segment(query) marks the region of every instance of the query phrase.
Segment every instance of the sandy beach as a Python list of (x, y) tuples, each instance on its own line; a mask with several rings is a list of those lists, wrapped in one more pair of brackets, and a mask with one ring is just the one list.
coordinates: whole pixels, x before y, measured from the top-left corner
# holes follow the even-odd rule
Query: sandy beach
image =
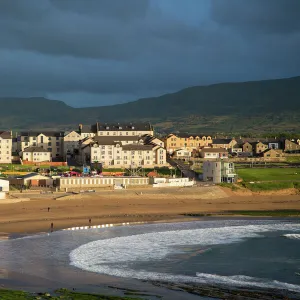
[(2, 236), (12, 233), (22, 233), (45, 232), (49, 231), (52, 222), (55, 230), (76, 226), (88, 226), (90, 218), (92, 225), (129, 222), (179, 221), (190, 220), (190, 217), (183, 216), (183, 214), (199, 213), (220, 215), (233, 210), (259, 210), (300, 209), (300, 196), (292, 191), (285, 191), (273, 193), (255, 194), (245, 191), (233, 192), (228, 189), (215, 186), (207, 187), (179, 188), (168, 188), (162, 189), (144, 188), (124, 190), (99, 190), (93, 193), (77, 194), (64, 194), (60, 193), (44, 194), (37, 192), (15, 193), (0, 205), (0, 231)]

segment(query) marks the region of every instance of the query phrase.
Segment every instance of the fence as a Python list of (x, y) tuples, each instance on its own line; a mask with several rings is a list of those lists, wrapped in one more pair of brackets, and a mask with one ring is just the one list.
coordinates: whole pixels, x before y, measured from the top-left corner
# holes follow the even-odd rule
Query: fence
[(26, 161), (22, 161), (22, 164), (25, 165), (38, 166), (36, 167), (41, 166), (67, 166), (67, 162), (46, 162), (48, 161), (42, 162), (36, 162)]

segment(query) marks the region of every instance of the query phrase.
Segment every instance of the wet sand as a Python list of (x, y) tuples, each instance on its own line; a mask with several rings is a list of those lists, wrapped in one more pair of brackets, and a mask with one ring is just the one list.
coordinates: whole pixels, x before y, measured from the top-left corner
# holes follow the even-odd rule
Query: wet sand
[(1, 203), (0, 208), (0, 235), (5, 238), (8, 234), (19, 233), (49, 232), (52, 222), (55, 230), (76, 226), (82, 226), (106, 224), (113, 224), (127, 222), (186, 221), (194, 218), (184, 216), (181, 214), (206, 214), (221, 215), (234, 210), (263, 210), (300, 209), (300, 195), (291, 192), (258, 194), (250, 193), (246, 191), (236, 192), (216, 186), (207, 187), (175, 188), (158, 189), (154, 188), (144, 188), (124, 190), (98, 190), (94, 193), (76, 194), (64, 194), (60, 193), (48, 194), (43, 194), (31, 192), (23, 193), (13, 193), (12, 203)]

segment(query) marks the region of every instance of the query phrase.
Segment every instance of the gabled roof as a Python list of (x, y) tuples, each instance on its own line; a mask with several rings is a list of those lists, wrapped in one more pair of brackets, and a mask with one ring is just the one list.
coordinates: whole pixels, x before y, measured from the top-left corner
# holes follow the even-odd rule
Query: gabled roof
[(3, 139), (11, 139), (11, 132), (7, 131), (0, 131), (0, 137)]
[(73, 131), (69, 131), (64, 133), (65, 135), (64, 134), (65, 137), (72, 133), (76, 133), (76, 134), (80, 135), (80, 132), (75, 130), (71, 130)]
[(234, 139), (213, 139), (212, 142), (214, 144), (228, 144)]
[(91, 125), (87, 125), (81, 124), (79, 126), (81, 134), (82, 133), (96, 133), (97, 130), (95, 130), (95, 126)]
[(34, 173), (30, 173), (22, 176), (17, 176), (24, 179), (30, 178), (36, 176), (43, 177), (45, 179), (49, 179), (49, 177), (41, 175), (38, 173), (32, 172)]
[(41, 134), (42, 134), (49, 137), (64, 137), (64, 132), (62, 131), (28, 131), (26, 132), (21, 132), (20, 134), (21, 136), (36, 137)]
[(205, 148), (201, 149), (201, 152), (212, 153), (218, 153), (222, 152), (227, 153), (228, 151), (226, 149), (222, 148)]
[(26, 148), (22, 151), (25, 152), (32, 152), (30, 153), (37, 152), (46, 152), (44, 153), (48, 152), (52, 152), (50, 151), (49, 151), (41, 147), (35, 146), (31, 146)]

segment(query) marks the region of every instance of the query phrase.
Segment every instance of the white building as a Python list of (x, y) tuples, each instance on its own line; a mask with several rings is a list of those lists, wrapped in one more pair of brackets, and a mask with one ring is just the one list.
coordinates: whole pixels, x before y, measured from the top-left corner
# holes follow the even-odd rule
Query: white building
[(79, 133), (81, 137), (81, 140), (87, 138), (91, 138), (95, 136), (96, 136), (97, 132), (97, 128), (96, 124), (92, 125), (87, 125), (79, 124)]
[(0, 192), (9, 192), (9, 181), (7, 180), (0, 179)]
[(76, 131), (72, 131), (67, 133), (66, 133), (64, 137), (64, 143), (63, 147), (64, 151), (64, 156), (65, 158), (74, 156), (74, 154), (78, 153), (79, 149), (79, 143), (82, 138), (81, 133), (80, 133)]
[(178, 149), (173, 151), (173, 156), (174, 158), (183, 159), (189, 159), (191, 156), (191, 151), (190, 151), (186, 149)]
[(228, 152), (226, 149), (222, 148), (202, 148), (200, 152), (200, 156), (201, 158), (210, 159), (219, 159), (219, 158), (223, 159), (228, 158)]
[(41, 147), (37, 147), (31, 146), (33, 147), (28, 147), (24, 149), (22, 153), (22, 157), (23, 161), (36, 162), (50, 162), (51, 160), (51, 152)]
[(125, 136), (123, 137), (118, 136), (114, 137), (95, 137), (91, 143), (83, 144), (81, 149), (82, 153), (82, 163), (100, 163), (105, 167), (126, 168), (135, 166), (136, 167), (140, 167), (151, 168), (155, 166), (166, 166), (166, 150), (160, 146), (151, 143), (145, 145), (143, 139), (137, 136)]
[(7, 131), (0, 131), (0, 163), (11, 163), (12, 159), (12, 137), (11, 132)]
[(98, 136), (140, 136), (147, 135), (147, 134), (152, 136), (154, 135), (154, 131), (153, 126), (149, 123), (102, 123), (98, 122), (93, 126), (96, 127), (96, 131)]
[(26, 132), (21, 132), (18, 138), (18, 152), (24, 151), (25, 148), (30, 147), (41, 147), (46, 150), (50, 152), (52, 158), (62, 158), (63, 156), (64, 132), (48, 131), (30, 131)]
[(203, 180), (206, 181), (211, 181), (214, 183), (220, 183), (224, 182), (228, 183), (232, 183), (236, 182), (237, 178), (237, 174), (235, 173), (234, 164), (230, 162), (220, 161), (207, 161), (203, 162)]

